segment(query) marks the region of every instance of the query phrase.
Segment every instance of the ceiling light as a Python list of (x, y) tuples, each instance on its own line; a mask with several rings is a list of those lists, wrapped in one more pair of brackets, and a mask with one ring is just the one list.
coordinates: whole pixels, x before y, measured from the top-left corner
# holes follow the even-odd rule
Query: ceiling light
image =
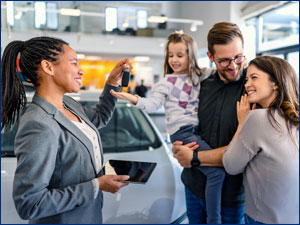
[[(14, 5), (13, 1), (7, 1), (7, 9), (6, 7), (7, 15), (7, 23), (12, 26), (14, 25)], [(2, 5), (1, 6), (2, 8)]]
[(78, 59), (84, 59), (85, 57), (85, 55), (83, 54), (77, 54)]
[(190, 28), (190, 31), (195, 32), (197, 31), (197, 25), (193, 23)]
[(101, 57), (97, 56), (86, 56), (85, 59), (89, 61), (100, 61), (101, 59)]
[(153, 23), (163, 23), (167, 21), (168, 17), (162, 16), (151, 16), (148, 18), (148, 22)]
[(17, 11), (16, 15), (15, 13), (15, 18), (16, 20), (20, 20), (21, 16), (22, 18), (23, 12), (21, 11)]
[(146, 62), (150, 61), (150, 57), (146, 56), (136, 56), (135, 58), (134, 56), (134, 61), (139, 62)]
[(72, 16), (80, 16), (80, 10), (78, 9), (73, 9), (62, 8), (60, 9), (60, 13), (61, 15)]

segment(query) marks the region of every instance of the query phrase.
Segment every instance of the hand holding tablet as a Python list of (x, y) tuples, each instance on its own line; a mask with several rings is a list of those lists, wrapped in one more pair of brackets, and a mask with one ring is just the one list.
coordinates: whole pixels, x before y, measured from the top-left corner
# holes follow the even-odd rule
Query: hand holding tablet
[(156, 166), (156, 163), (150, 162), (133, 161), (121, 160), (109, 160), (104, 167), (106, 176), (107, 175), (128, 175), (131, 177), (127, 180), (121, 182), (137, 183), (144, 184), (147, 182), (153, 171)]

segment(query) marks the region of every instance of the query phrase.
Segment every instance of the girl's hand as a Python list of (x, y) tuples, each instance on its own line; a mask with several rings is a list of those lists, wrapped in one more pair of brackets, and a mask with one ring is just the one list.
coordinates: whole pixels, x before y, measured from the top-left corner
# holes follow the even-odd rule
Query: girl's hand
[(178, 146), (185, 146), (189, 148), (194, 151), (195, 150), (199, 148), (199, 145), (195, 142), (193, 142), (183, 145), (183, 142), (181, 141), (176, 141), (172, 143), (172, 150), (174, 154), (176, 153), (178, 148), (181, 148)]
[(239, 125), (242, 125), (247, 114), (250, 110), (250, 103), (248, 102), (248, 98), (247, 94), (246, 94), (242, 96), (240, 102), (238, 100), (237, 105), (237, 114)]
[(107, 83), (114, 86), (119, 86), (119, 82), (121, 79), (122, 78), (121, 73), (123, 69), (127, 69), (131, 71), (132, 70), (132, 66), (128, 59), (125, 59), (121, 61), (117, 63), (117, 64), (110, 73), (110, 74), (107, 80)]
[(184, 167), (189, 168), (191, 167), (191, 161), (193, 157), (193, 150), (190, 148), (184, 145), (173, 145), (172, 152), (173, 150), (173, 157), (177, 159), (180, 165)]
[(138, 100), (138, 97), (133, 95), (129, 93), (123, 92), (115, 92), (114, 90), (110, 90), (110, 93), (115, 97), (121, 99), (129, 100), (131, 103), (136, 104), (137, 104)]

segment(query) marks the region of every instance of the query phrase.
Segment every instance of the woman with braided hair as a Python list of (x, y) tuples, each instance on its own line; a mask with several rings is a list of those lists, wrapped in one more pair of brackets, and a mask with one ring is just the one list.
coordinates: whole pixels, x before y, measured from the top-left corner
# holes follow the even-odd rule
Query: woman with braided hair
[[(276, 57), (268, 56), (260, 56), (250, 62), (247, 72), (245, 88), (247, 92), (237, 104), (237, 109), (239, 125), (236, 135), (223, 155), (223, 162), (225, 170), (230, 174), (244, 173), (245, 197), (245, 219), (246, 223), (257, 223), (280, 224), (299, 223), (299, 81), (294, 70), (285, 60)], [(250, 102), (257, 106), (255, 110), (250, 111)]]
[(25, 90), (18, 72), (16, 63), (19, 53), (20, 57), (19, 65), (23, 75), (36, 87), (36, 92), (31, 103), (22, 115), (15, 141), (15, 153), (17, 157), (17, 167), (15, 173), (13, 187), (13, 197), (16, 208), (21, 218), (27, 220), (31, 223), (62, 224), (97, 224), (102, 223), (103, 191), (114, 193), (127, 184), (121, 181), (127, 180), (129, 176), (104, 175), (102, 170), (103, 158), (102, 148), (98, 129), (105, 126), (109, 121), (115, 108), (116, 98), (110, 94), (110, 90), (120, 91), (119, 83), (122, 69), (132, 69), (128, 59), (121, 60), (111, 71), (104, 89), (95, 108), (91, 109), (85, 108), (72, 98), (63, 94), (67, 93), (78, 92), (80, 89), (83, 72), (79, 67), (76, 53), (67, 43), (60, 39), (48, 37), (37, 37), (26, 41), (14, 41), (8, 44), (3, 53), (1, 68), (1, 129), (9, 129), (14, 123), (26, 104)]

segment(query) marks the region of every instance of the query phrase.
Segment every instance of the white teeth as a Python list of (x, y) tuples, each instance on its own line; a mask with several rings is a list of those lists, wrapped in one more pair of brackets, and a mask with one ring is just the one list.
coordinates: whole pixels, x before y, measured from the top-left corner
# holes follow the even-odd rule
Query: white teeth
[(249, 95), (255, 92), (256, 91), (248, 91), (248, 95)]
[(81, 80), (82, 79), (76, 78), (74, 79), (76, 83), (77, 83), (80, 87), (82, 83)]

